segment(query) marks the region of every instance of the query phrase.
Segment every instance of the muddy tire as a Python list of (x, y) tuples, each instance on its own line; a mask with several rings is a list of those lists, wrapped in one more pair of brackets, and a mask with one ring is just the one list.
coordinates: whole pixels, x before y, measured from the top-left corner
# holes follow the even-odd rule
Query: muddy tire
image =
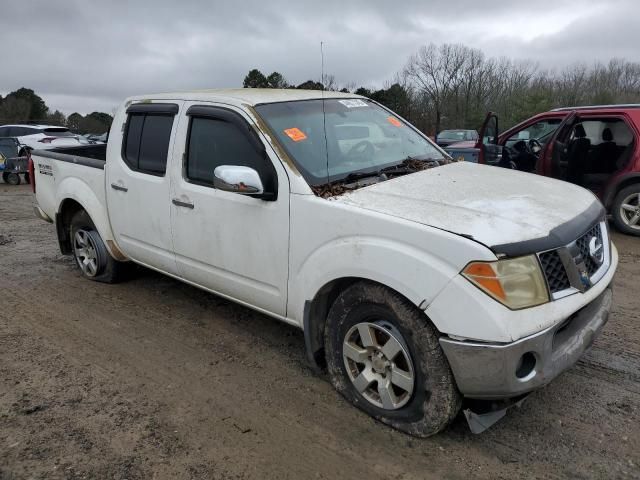
[(84, 277), (94, 281), (109, 283), (116, 283), (124, 278), (128, 265), (127, 263), (119, 262), (112, 258), (88, 214), (84, 211), (79, 211), (72, 218), (70, 225), (70, 235), (73, 253), (76, 264)]
[(30, 180), (30, 176), (28, 172), (24, 174), (24, 177), (25, 183), (29, 184), (31, 183)]
[(640, 236), (640, 184), (635, 184), (627, 187), (618, 192), (614, 199), (611, 209), (611, 212), (616, 228), (622, 232), (631, 235)]
[(402, 296), (380, 285), (367, 282), (357, 282), (341, 293), (331, 307), (327, 320), (325, 342), (329, 375), (336, 390), (356, 406), (378, 420), (408, 434), (425, 437), (438, 433), (450, 423), (460, 410), (461, 398), (446, 358), (439, 344), (437, 332), (424, 314)]

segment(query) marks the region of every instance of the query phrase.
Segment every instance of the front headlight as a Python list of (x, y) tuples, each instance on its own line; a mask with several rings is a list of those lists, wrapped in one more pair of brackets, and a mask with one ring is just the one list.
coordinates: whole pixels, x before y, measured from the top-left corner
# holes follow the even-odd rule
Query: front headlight
[(490, 262), (470, 262), (461, 273), (466, 278), (482, 290), (509, 308), (518, 309), (535, 306), (550, 301), (544, 278), (537, 259), (534, 255), (507, 259)]

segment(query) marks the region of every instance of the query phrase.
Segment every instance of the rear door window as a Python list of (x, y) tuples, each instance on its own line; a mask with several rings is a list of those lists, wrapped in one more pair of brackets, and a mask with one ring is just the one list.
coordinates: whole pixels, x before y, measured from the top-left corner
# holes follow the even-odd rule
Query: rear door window
[(131, 113), (128, 120), (123, 145), (123, 157), (126, 164), (133, 170), (160, 176), (165, 175), (171, 132), (174, 118), (173, 114)]

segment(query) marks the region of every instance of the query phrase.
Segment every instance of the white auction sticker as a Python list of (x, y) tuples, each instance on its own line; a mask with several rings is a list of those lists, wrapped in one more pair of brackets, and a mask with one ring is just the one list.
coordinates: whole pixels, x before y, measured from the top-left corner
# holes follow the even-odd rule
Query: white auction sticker
[(358, 99), (349, 99), (347, 100), (339, 100), (339, 102), (348, 108), (367, 107), (368, 107), (368, 104), (362, 100)]

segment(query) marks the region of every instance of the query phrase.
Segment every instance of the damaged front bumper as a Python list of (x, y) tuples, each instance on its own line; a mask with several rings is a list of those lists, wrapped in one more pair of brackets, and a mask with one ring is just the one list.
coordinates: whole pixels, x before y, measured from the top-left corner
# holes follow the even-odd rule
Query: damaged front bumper
[(440, 343), (449, 362), (459, 390), (465, 397), (477, 399), (501, 399), (510, 398), (525, 394), (547, 384), (565, 370), (573, 366), (594, 341), (607, 321), (612, 303), (612, 290), (608, 286), (602, 293), (586, 306), (569, 317), (566, 321), (538, 333), (509, 344), (495, 344), (458, 341), (444, 337), (440, 339)]

